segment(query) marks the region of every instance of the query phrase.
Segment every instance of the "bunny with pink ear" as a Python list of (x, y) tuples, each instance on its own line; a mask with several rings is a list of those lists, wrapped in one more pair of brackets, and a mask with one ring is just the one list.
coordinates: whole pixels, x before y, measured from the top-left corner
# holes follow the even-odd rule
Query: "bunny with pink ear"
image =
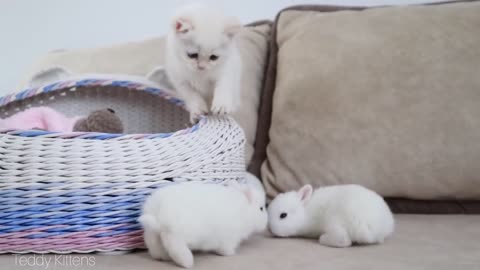
[(241, 242), (253, 234), (265, 230), (267, 225), (267, 215), (265, 206), (265, 197), (256, 189), (246, 185), (235, 184), (225, 185), (196, 182), (186, 182), (188, 183), (173, 184), (155, 191), (146, 201), (143, 207), (143, 212), (139, 219), (144, 229), (144, 240), (151, 256), (156, 259), (166, 261), (173, 261), (179, 265), (188, 268), (193, 266), (193, 251), (213, 252), (219, 255), (226, 256), (234, 255)]
[(270, 231), (277, 237), (289, 237), (293, 236), (315, 238), (319, 239), (320, 244), (332, 247), (348, 247), (354, 243), (361, 244), (375, 244), (382, 243), (384, 239), (393, 233), (394, 227), (394, 220), (390, 209), (381, 196), (367, 188), (357, 185), (343, 185), (323, 187), (313, 191), (312, 185), (306, 185), (299, 190), (280, 194), (270, 203), (268, 210)]

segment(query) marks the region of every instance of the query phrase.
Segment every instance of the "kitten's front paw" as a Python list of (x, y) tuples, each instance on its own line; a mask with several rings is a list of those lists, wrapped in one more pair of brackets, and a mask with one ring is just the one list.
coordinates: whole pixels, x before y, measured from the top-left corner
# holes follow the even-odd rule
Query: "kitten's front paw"
[(190, 117), (189, 120), (191, 124), (195, 124), (200, 118), (202, 114), (196, 114), (190, 113)]
[(228, 114), (232, 113), (237, 110), (238, 104), (237, 106), (238, 101), (235, 101), (233, 97), (229, 95), (217, 95), (219, 94), (215, 95), (212, 103), (211, 112), (215, 114)]
[(201, 99), (199, 99), (188, 103), (186, 107), (187, 107), (187, 109), (190, 113), (190, 121), (192, 124), (196, 122), (200, 117), (200, 116), (208, 113), (208, 107), (205, 101)]

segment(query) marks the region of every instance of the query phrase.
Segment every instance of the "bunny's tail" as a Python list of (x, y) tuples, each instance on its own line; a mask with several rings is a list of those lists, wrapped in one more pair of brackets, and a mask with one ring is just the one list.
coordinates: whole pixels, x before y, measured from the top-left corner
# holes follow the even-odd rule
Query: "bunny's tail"
[(142, 225), (144, 229), (147, 229), (155, 232), (160, 233), (160, 227), (156, 219), (153, 215), (149, 215), (147, 214), (145, 215), (141, 215), (138, 219), (138, 220)]

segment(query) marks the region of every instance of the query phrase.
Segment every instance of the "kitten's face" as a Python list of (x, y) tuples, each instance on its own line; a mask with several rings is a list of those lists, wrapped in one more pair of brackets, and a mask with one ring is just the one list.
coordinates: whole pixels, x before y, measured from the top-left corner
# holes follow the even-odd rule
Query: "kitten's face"
[(224, 62), (227, 55), (229, 44), (230, 41), (226, 40), (214, 42), (209, 42), (206, 44), (192, 34), (189, 38), (185, 37), (184, 39), (180, 39), (181, 46), (179, 46), (177, 52), (184, 63), (193, 71), (202, 72), (209, 71)]
[(229, 50), (231, 47), (233, 37), (240, 27), (237, 21), (227, 20), (226, 18), (216, 15), (203, 14), (200, 19), (192, 16), (188, 17), (177, 18), (173, 24), (176, 42), (176, 47), (175, 52), (177, 56), (191, 71), (204, 73), (211, 71), (220, 66), (228, 58)]

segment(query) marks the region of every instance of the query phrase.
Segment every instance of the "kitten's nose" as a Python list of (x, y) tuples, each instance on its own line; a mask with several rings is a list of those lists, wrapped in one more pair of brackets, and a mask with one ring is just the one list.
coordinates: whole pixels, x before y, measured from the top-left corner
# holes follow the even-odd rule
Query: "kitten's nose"
[(204, 63), (200, 62), (197, 63), (197, 67), (199, 70), (203, 70), (207, 67), (206, 66)]

